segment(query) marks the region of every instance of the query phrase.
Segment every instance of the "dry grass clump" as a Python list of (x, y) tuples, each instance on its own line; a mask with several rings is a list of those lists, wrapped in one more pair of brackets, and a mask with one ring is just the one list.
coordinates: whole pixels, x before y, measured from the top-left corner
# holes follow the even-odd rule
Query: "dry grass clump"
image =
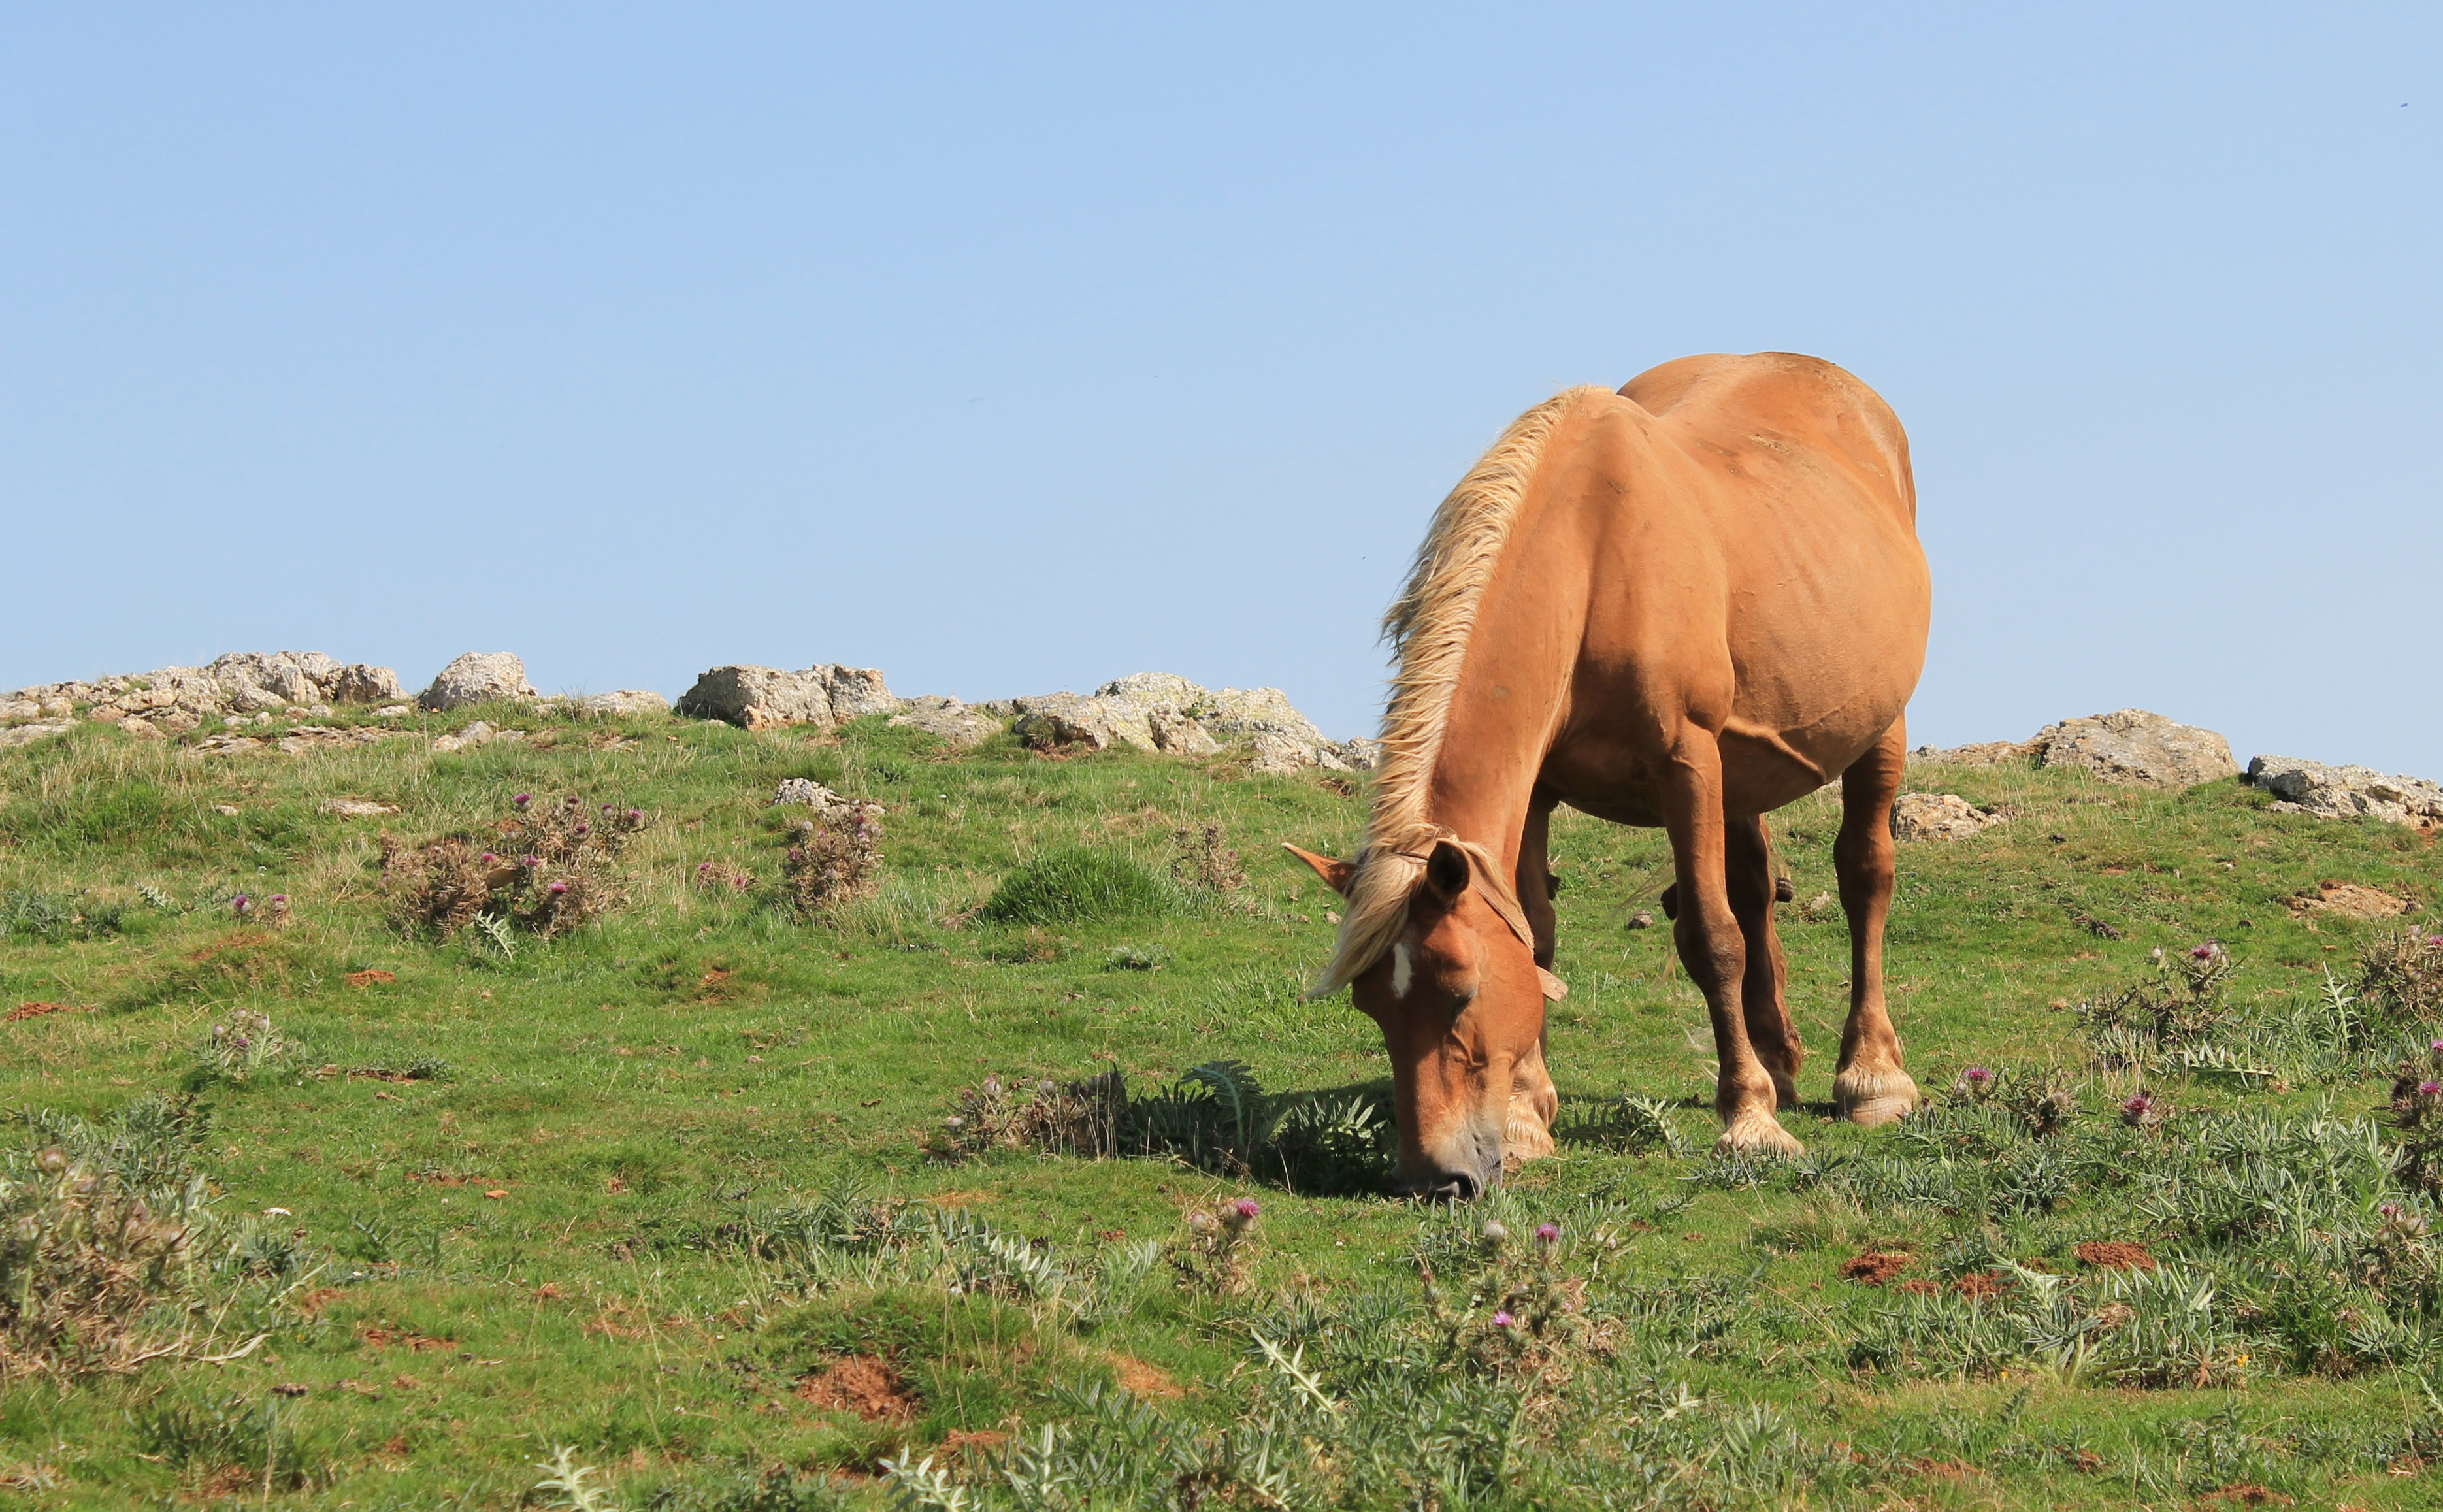
[(556, 803), (538, 803), (526, 793), (512, 799), (513, 815), (495, 823), (496, 838), (479, 842), (461, 836), (445, 837), (411, 850), (384, 832), (379, 842), (383, 885), (396, 917), (407, 926), (447, 936), (482, 920), (489, 928), (513, 929), (547, 939), (622, 906), (627, 900), (625, 876), (616, 862), (630, 840), (651, 823), (646, 811), (605, 803), (593, 807), (572, 793)]
[(2370, 1009), (2398, 1025), (2424, 1024), (2443, 1019), (2443, 936), (2419, 926), (2379, 932), (2361, 949), (2356, 996)]
[(800, 821), (791, 828), (791, 842), (783, 857), (781, 889), (787, 907), (803, 918), (817, 918), (852, 900), (871, 895), (878, 888), (881, 864), (881, 809), (879, 804), (852, 802), (833, 806), (818, 820)]
[(40, 1148), (11, 1157), (0, 1187), (0, 1375), (122, 1372), (186, 1347), (183, 1309), (168, 1306), (187, 1290), (209, 1200), (205, 1180), (188, 1165), (189, 1121), (184, 1105), (149, 1097), (130, 1106), (112, 1129), (98, 1128), (73, 1116), (38, 1114), (27, 1117)]

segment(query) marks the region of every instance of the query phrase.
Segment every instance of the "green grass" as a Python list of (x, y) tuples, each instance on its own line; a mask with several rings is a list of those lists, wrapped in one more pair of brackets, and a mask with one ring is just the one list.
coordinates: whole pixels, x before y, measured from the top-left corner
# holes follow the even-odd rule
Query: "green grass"
[[(1275, 843), (1348, 854), (1363, 825), (1362, 786), (1123, 753), (1055, 761), (997, 742), (966, 754), (872, 721), (829, 736), (516, 716), (538, 739), (435, 756), (417, 739), (302, 756), (212, 757), (93, 727), (0, 758), (0, 1006), (62, 1005), (6, 1024), (0, 1093), (21, 1179), (52, 1130), (192, 1097), (181, 1129), (219, 1222), (187, 1350), (119, 1374), (18, 1374), (0, 1385), (0, 1484), (35, 1507), (239, 1502), (281, 1506), (517, 1507), (563, 1445), (616, 1507), (919, 1505), (1256, 1504), (2168, 1506), (2247, 1483), (2311, 1505), (2431, 1506), (2443, 1448), (2430, 1240), (2384, 1228), (2379, 1201), (2432, 1211), (2392, 1171), (2385, 1102), (2402, 1027), (2317, 1018), (2375, 926), (2294, 917), (2283, 900), (2331, 877), (2432, 903), (2443, 862), (2407, 831), (2277, 814), (2230, 782), (2167, 796), (2020, 767), (1917, 770), (1911, 784), (2012, 808), (2013, 821), (1969, 842), (1905, 846), (1890, 935), (1891, 1001), (1915, 1076), (1938, 1093), (1973, 1064), (2004, 1071), (2000, 1091), (1874, 1134), (1826, 1116), (1847, 953), (1829, 867), (1837, 802), (1802, 801), (1776, 826), (1800, 905), (1780, 911), (1810, 1107), (1783, 1116), (1810, 1153), (1783, 1168), (1710, 1160), (1711, 1042), (1663, 931), (1626, 928), (1669, 879), (1661, 836), (1557, 816), (1562, 1002), (1551, 1020), (1563, 1146), (1479, 1208), (1444, 1213), (1331, 1189), (1328, 1142), (1235, 1175), (1178, 1158), (1078, 1158), (1011, 1144), (947, 1160), (944, 1123), (992, 1077), (1013, 1105), (1115, 1067), (1142, 1097), (1213, 1061), (1242, 1060), (1278, 1108), (1379, 1105), (1388, 1076), (1376, 1030), (1346, 1004), (1303, 1002), (1338, 902)], [(645, 808), (622, 911), (555, 941), (414, 937), (388, 922), (377, 841), (492, 833), (516, 792)], [(2124, 1127), (2114, 1110), (2140, 1082), (2065, 1005), (2107, 999), (2205, 938), (2232, 952), (2224, 1023), (2181, 1070), (2164, 1051), (2142, 1079), (2179, 1110), (2159, 1133)], [(771, 902), (792, 811), (764, 804), (785, 776), (886, 804), (882, 885), (813, 926)], [(1252, 880), (1222, 896), (1170, 882), (1177, 833), (1219, 821)], [(2150, 1291), (2080, 1264), (2079, 1243), (2143, 1242), (2166, 1263)], [(1917, 1292), (1845, 1281), (1842, 1263), (1867, 1249), (1907, 1251)], [(242, 1010), (267, 1019), (298, 1054), (209, 1053)], [(2076, 1103), (2065, 1129), (2039, 1137), (2013, 1111), (2049, 1076)], [(891, 1411), (862, 1417), (844, 1360), (887, 1363)], [(291, 899), (287, 928), (230, 913), (235, 893)], [(763, 890), (696, 887), (705, 860), (752, 870)], [(384, 821), (321, 815), (336, 796), (399, 804)], [(1262, 1206), (1243, 1235), (1212, 1220), (1241, 1195)], [(2001, 1297), (1964, 1298), (1958, 1277), (2006, 1278)]]

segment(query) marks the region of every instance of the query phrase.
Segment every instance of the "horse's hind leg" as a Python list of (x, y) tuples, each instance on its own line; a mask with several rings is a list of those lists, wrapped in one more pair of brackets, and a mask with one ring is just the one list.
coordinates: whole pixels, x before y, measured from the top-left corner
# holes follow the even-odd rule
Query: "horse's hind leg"
[(1844, 1031), (1834, 1087), (1835, 1114), (1862, 1125), (1877, 1125), (1903, 1117), (1918, 1106), (1918, 1088), (1903, 1068), (1900, 1042), (1886, 1011), (1883, 976), (1883, 941), (1895, 878), (1895, 849), (1889, 819), (1902, 778), (1905, 750), (1903, 727), (1897, 720), (1876, 747), (1843, 773), (1844, 816), (1834, 853), (1839, 890), (1851, 938), (1850, 1006)]
[(1727, 847), (1718, 747), (1710, 733), (1691, 726), (1673, 747), (1665, 789), (1666, 824), (1675, 855), (1677, 903), (1675, 940), (1682, 964), (1707, 1002), (1717, 1048), (1717, 1111), (1726, 1126), (1717, 1148), (1786, 1154), (1798, 1153), (1802, 1145), (1774, 1120), (1777, 1088), (1751, 1042), (1743, 997), (1747, 968), (1745, 939), (1728, 890)]
[(1762, 818), (1727, 821), (1727, 891), (1743, 936), (1745, 962), (1742, 987), (1743, 1016), (1750, 1042), (1774, 1086), (1780, 1108), (1798, 1106), (1795, 1079), (1803, 1060), (1804, 1050), (1785, 1000), (1786, 967), (1773, 921), (1775, 889), (1769, 840)]

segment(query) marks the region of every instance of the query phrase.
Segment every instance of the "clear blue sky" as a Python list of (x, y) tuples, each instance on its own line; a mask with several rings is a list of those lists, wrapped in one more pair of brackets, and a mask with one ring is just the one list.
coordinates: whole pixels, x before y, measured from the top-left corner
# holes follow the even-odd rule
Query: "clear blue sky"
[(517, 650), (543, 688), (682, 687), (716, 662), (878, 665), (897, 691), (994, 697), (1163, 668), (1215, 685), (1279, 684), (1335, 735), (1371, 728), (1384, 670), (1373, 625), (1435, 501), (1512, 415), (1553, 391), (1703, 350), (1796, 349), (1840, 361), (1883, 392), (1911, 430), (1938, 607), (1912, 731), (1937, 743), (2028, 735), (2048, 720), (2137, 704), (2226, 730), (2235, 746), (2443, 775), (2436, 635), (2443, 9), (2158, 7), (1710, 7), (1062, 9), (471, 8), (17, 8), (0, 21), (0, 687), (281, 647), (390, 663), (417, 685), (462, 650)]

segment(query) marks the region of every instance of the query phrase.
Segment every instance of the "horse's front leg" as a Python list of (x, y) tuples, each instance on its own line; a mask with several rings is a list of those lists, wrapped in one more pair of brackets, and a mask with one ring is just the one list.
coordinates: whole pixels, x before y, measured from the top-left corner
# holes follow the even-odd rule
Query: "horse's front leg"
[(1804, 1147), (1774, 1119), (1778, 1089), (1751, 1041), (1744, 997), (1747, 973), (1746, 941), (1729, 894), (1719, 748), (1712, 733), (1689, 725), (1673, 745), (1665, 786), (1666, 826), (1674, 849), (1676, 878), (1675, 942), (1684, 968), (1706, 1000), (1717, 1048), (1717, 1110), (1725, 1126), (1717, 1148), (1776, 1154), (1797, 1154)]
[(1896, 873), (1890, 817), (1904, 771), (1905, 740), (1902, 723), (1897, 721), (1875, 747), (1842, 774), (1845, 813), (1834, 852), (1839, 891), (1851, 939), (1850, 1007), (1844, 1030), (1834, 1086), (1835, 1115), (1869, 1127), (1907, 1116), (1919, 1104), (1919, 1091), (1903, 1067), (1901, 1043), (1887, 1013), (1883, 978), (1883, 943)]
[[(1554, 1147), (1550, 1130), (1557, 1114), (1557, 1092), (1546, 1067), (1545, 1051), (1549, 1039), (1549, 1027), (1532, 1053), (1516, 1061), (1504, 1135), (1505, 1166), (1512, 1168), (1551, 1153)], [(1556, 800), (1539, 790), (1533, 799), (1523, 833), (1515, 877), (1516, 893), (1530, 923), (1536, 965), (1549, 970), (1554, 961), (1556, 918), (1548, 856), (1550, 816)]]

